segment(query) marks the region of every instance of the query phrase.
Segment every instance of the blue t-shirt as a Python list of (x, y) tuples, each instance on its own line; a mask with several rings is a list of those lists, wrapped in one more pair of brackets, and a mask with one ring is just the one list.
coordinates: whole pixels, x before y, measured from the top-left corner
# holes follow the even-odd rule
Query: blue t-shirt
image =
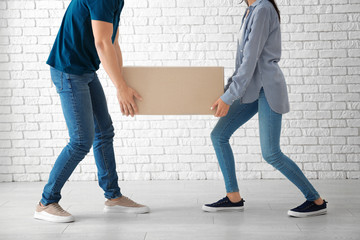
[(99, 69), (100, 60), (96, 50), (94, 38), (92, 29), (91, 20), (98, 20), (108, 22), (113, 24), (113, 29), (112, 42), (114, 42), (120, 19), (120, 14), (124, 5), (124, 0), (72, 0), (67, 9), (62, 21), (62, 23), (47, 62), (51, 66), (59, 70), (67, 73), (81, 75), (81, 74), (93, 72)]

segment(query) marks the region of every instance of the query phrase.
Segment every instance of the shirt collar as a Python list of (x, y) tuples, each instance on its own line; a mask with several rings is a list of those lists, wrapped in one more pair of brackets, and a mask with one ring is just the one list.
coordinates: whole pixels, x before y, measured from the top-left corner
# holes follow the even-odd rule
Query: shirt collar
[(249, 19), (249, 17), (253, 9), (264, 0), (256, 0), (255, 2), (246, 9), (242, 19), (242, 24), (244, 20), (247, 12), (248, 10), (250, 11), (248, 16), (247, 19)]
[(249, 9), (249, 14), (247, 18), (248, 20), (250, 16), (250, 13), (251, 15), (253, 9), (264, 0), (256, 0), (253, 4), (246, 9), (242, 19), (242, 24), (243, 24), (246, 14), (246, 13)]
[(250, 7), (250, 8), (254, 8), (264, 0), (256, 0)]

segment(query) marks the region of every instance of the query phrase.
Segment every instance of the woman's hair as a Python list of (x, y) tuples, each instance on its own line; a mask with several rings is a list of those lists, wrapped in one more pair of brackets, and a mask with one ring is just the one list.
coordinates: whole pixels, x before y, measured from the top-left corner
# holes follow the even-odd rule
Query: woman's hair
[[(280, 22), (280, 12), (275, 1), (276, 0), (268, 0), (271, 2), (275, 9), (278, 15), (278, 16)], [(249, 1), (245, 0), (245, 3), (249, 6), (248, 2)], [(239, 2), (242, 3), (242, 2), (243, 1)]]
[(271, 2), (275, 9), (278, 15), (278, 16), (280, 22), (280, 12), (275, 1), (276, 0), (268, 0)]

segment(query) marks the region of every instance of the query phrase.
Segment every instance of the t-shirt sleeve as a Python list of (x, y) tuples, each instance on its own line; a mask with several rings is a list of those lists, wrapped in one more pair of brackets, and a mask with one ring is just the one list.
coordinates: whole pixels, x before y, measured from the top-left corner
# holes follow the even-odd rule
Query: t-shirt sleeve
[(113, 23), (114, 17), (114, 15), (119, 6), (116, 5), (116, 1), (112, 0), (88, 0), (88, 6), (90, 13), (91, 20), (96, 20), (103, 21), (111, 23)]

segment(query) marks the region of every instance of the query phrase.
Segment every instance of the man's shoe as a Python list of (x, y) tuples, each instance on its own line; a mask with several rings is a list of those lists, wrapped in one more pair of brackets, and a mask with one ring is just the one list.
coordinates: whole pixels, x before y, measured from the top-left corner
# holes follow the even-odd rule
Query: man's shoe
[(245, 200), (243, 199), (236, 203), (231, 202), (229, 198), (226, 195), (226, 197), (214, 203), (210, 204), (206, 204), (202, 206), (202, 210), (208, 212), (227, 211), (243, 211), (244, 207), (244, 204)]
[(34, 218), (51, 222), (64, 223), (72, 222), (75, 221), (74, 217), (69, 213), (62, 208), (58, 203), (52, 203), (45, 206), (43, 206), (39, 203), (36, 208), (34, 215)]
[(316, 204), (312, 201), (306, 201), (301, 205), (288, 211), (288, 215), (294, 217), (306, 217), (313, 216), (322, 215), (327, 213), (327, 203), (324, 199), (322, 205), (318, 205)]
[(146, 213), (150, 212), (150, 211), (149, 207), (137, 203), (125, 196), (120, 197), (116, 199), (110, 200), (105, 201), (105, 205), (104, 212), (113, 213), (135, 213), (139, 214)]

